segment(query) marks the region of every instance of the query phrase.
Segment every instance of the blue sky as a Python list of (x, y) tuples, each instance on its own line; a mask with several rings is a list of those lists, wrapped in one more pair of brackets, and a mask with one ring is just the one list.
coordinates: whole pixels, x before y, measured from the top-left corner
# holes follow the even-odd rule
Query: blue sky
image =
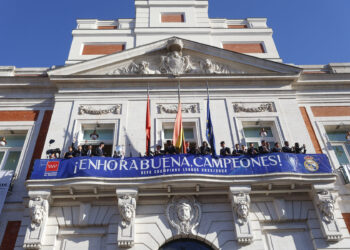
[[(268, 17), (268, 26), (274, 29), (274, 37), (277, 48), (284, 62), (299, 64), (327, 64), (331, 62), (350, 62), (350, 0), (218, 0), (209, 0), (209, 17), (214, 18), (220, 17), (227, 18)], [(134, 17), (134, 0), (62, 0), (58, 1), (48, 0), (1, 0), (0, 17), (0, 65), (14, 65), (18, 67), (35, 67), (57, 65), (62, 65), (67, 58), (72, 38), (71, 31), (76, 25), (76, 19), (81, 18), (112, 19)]]

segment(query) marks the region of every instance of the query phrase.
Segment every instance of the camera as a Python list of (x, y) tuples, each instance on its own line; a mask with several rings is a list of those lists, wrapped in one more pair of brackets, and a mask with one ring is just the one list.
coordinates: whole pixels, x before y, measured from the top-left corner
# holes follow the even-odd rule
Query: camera
[(50, 149), (46, 151), (46, 154), (49, 155), (56, 154), (60, 155), (61, 154), (61, 150), (58, 148), (54, 149)]

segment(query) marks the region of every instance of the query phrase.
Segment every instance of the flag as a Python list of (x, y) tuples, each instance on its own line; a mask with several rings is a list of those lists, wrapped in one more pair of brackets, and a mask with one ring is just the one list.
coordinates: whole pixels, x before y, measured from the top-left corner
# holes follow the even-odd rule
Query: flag
[(147, 103), (146, 120), (146, 155), (149, 156), (150, 152), (151, 133), (151, 124), (150, 109), (150, 105), (149, 94), (147, 97)]
[(175, 148), (180, 152), (182, 152), (182, 150), (180, 149), (184, 148), (183, 152), (186, 153), (185, 141), (184, 132), (182, 121), (182, 117), (181, 102), (179, 102), (178, 106), (178, 110), (175, 122), (173, 136), (173, 143)]
[(212, 121), (211, 120), (209, 100), (209, 96), (208, 95), (207, 106), (207, 113), (206, 130), (206, 136), (209, 144), (210, 144), (212, 151), (212, 155), (215, 156), (216, 156), (215, 138), (214, 136), (213, 129)]

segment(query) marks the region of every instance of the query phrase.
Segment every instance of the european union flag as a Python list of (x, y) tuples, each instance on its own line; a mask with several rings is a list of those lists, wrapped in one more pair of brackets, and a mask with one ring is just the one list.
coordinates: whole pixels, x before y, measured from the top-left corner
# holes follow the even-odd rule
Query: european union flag
[(216, 156), (215, 138), (214, 136), (213, 127), (211, 119), (210, 110), (209, 101), (209, 97), (208, 95), (207, 106), (207, 113), (206, 130), (206, 136), (209, 144), (210, 144), (212, 151), (212, 155), (215, 156)]

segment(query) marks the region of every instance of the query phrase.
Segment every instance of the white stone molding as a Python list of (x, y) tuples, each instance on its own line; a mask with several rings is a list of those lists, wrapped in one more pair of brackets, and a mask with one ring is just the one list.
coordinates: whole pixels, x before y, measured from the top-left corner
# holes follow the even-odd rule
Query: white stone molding
[(196, 229), (200, 222), (202, 214), (201, 207), (200, 205), (193, 196), (174, 196), (169, 202), (165, 211), (169, 224), (176, 230), (176, 234), (181, 235), (190, 235), (188, 234), (196, 235)]
[(276, 110), (273, 102), (268, 102), (264, 103), (235, 103), (233, 104), (234, 112), (237, 113), (252, 113), (271, 112), (276, 112)]
[(273, 203), (277, 217), (278, 217), (279, 221), (282, 221), (287, 219), (287, 210), (286, 203), (284, 199), (275, 199), (274, 198)]
[(154, 60), (146, 59), (144, 58), (138, 61), (133, 61), (127, 65), (110, 71), (107, 75), (138, 75), (161, 74), (181, 75), (182, 74), (228, 74), (237, 73), (242, 74), (244, 72), (233, 69), (226, 65), (220, 64), (215, 62), (208, 58), (198, 60), (194, 59), (189, 55), (183, 55), (183, 43), (181, 39), (175, 38), (173, 39), (169, 39), (167, 43), (167, 51), (165, 55), (162, 55)]
[(316, 185), (316, 183), (313, 187), (313, 199), (315, 208), (321, 227), (324, 236), (327, 241), (332, 242), (339, 242), (342, 238), (342, 234), (340, 228), (336, 219), (334, 215), (336, 199), (337, 199), (337, 194), (334, 193), (332, 187), (325, 185)]
[(251, 225), (249, 217), (250, 207), (250, 198), (249, 193), (252, 187), (243, 185), (241, 186), (231, 186), (230, 189), (229, 197), (231, 201), (232, 208), (235, 227), (236, 236), (238, 243), (243, 244), (249, 244), (253, 242), (253, 234)]
[(98, 108), (98, 109), (90, 105), (80, 105), (79, 108), (78, 114), (81, 115), (86, 114), (91, 115), (95, 115), (112, 114), (121, 114), (122, 108), (122, 104), (118, 104), (116, 105), (108, 105), (110, 106), (105, 105), (101, 108)]
[(26, 249), (41, 249), (44, 240), (45, 234), (45, 230), (48, 217), (49, 209), (49, 199), (51, 194), (50, 191), (30, 191), (29, 194), (30, 199), (28, 204), (29, 212), (30, 210), (31, 223), (28, 227), (26, 231), (23, 248)]
[[(169, 114), (173, 114), (177, 113), (178, 105), (179, 104), (158, 104), (157, 106), (157, 110), (158, 114), (162, 114), (164, 113)], [(195, 103), (193, 104), (181, 104), (182, 112), (185, 113), (200, 113), (199, 103)]]
[(121, 220), (118, 224), (118, 236), (117, 240), (118, 244), (118, 247), (123, 248), (129, 248), (134, 245), (135, 235), (135, 224), (136, 206), (136, 202), (138, 191), (137, 189), (117, 189), (116, 191), (118, 199), (118, 208)]

